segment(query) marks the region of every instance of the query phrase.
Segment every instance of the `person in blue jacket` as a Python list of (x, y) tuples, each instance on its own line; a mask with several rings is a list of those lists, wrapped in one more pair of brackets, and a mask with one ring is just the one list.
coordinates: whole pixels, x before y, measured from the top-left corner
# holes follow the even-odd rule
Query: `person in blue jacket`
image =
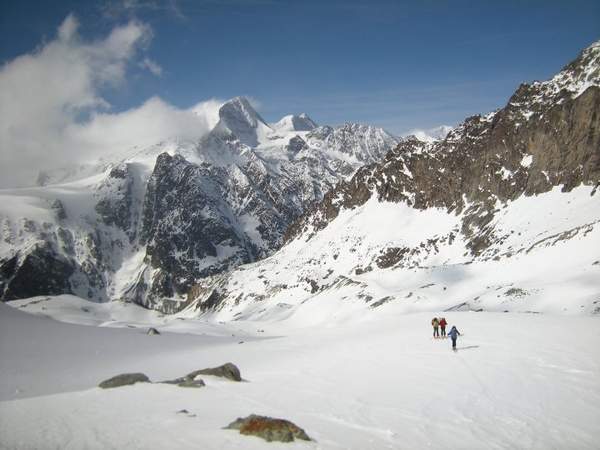
[(452, 326), (452, 327), (449, 333), (448, 331), (448, 336), (451, 338), (452, 342), (452, 348), (455, 352), (456, 350), (456, 345), (457, 337), (461, 335), (460, 333), (455, 326)]

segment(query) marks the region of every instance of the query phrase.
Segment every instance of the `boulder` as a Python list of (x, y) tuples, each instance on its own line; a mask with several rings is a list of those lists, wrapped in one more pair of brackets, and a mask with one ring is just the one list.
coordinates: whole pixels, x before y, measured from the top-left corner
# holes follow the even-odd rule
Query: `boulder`
[(240, 371), (237, 366), (232, 363), (227, 363), (220, 366), (213, 368), (208, 368), (199, 370), (192, 372), (185, 377), (193, 379), (198, 375), (209, 375), (226, 378), (230, 380), (239, 382), (242, 381)]
[(204, 387), (205, 385), (204, 381), (201, 379), (195, 379), (185, 378), (185, 379), (178, 383), (177, 386), (182, 387), (186, 387), (197, 388)]
[(105, 389), (109, 388), (113, 388), (128, 385), (132, 385), (139, 382), (150, 382), (149, 378), (145, 374), (141, 373), (126, 373), (115, 376), (100, 383), (98, 387)]
[(147, 330), (147, 334), (150, 335), (158, 335), (162, 334), (155, 328), (151, 327)]
[(176, 385), (180, 387), (187, 387), (198, 388), (206, 386), (202, 379), (195, 379), (186, 375), (185, 377), (175, 378), (177, 379), (163, 381), (162, 383), (167, 384), (172, 384)]
[(311, 439), (305, 431), (290, 421), (265, 416), (253, 415), (243, 418), (239, 418), (224, 428), (229, 429), (239, 430), (240, 434), (247, 435), (253, 435), (264, 439), (269, 442), (274, 441), (287, 442), (291, 442), (297, 439), (310, 441)]

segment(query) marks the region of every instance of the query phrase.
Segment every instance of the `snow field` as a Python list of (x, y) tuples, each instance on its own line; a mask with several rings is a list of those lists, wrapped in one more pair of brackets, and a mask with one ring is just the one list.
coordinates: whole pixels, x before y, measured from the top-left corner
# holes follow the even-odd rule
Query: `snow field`
[[(0, 401), (0, 434), (3, 448), (183, 448), (226, 449), (245, 448), (382, 449), (404, 449), (436, 447), (477, 449), (482, 448), (595, 448), (600, 436), (600, 364), (597, 347), (600, 340), (600, 322), (597, 317), (463, 312), (436, 313), (458, 327), (465, 337), (459, 337), (457, 354), (451, 351), (450, 341), (431, 338), (431, 313), (407, 314), (358, 310), (338, 321), (331, 319), (328, 327), (311, 325), (300, 315), (281, 321), (208, 324), (201, 320), (151, 320), (164, 333), (160, 336), (141, 335), (140, 330), (79, 327), (12, 311), (20, 317), (19, 327), (0, 327), (3, 361), (2, 385), (18, 382), (25, 393), (37, 383), (46, 384), (37, 397)], [(101, 380), (124, 371), (144, 371), (153, 381), (183, 375), (192, 370), (229, 361), (239, 365), (246, 383), (235, 383), (207, 376), (205, 389), (187, 389), (163, 385), (142, 385), (105, 390), (94, 387)], [(316, 442), (279, 445), (220, 429), (235, 419), (253, 413), (285, 418), (303, 427)], [(78, 377), (65, 377), (63, 386), (52, 385), (52, 373), (66, 367), (58, 356), (71, 351), (70, 368)], [(112, 335), (122, 344), (103, 350), (104, 367), (93, 364), (92, 348)], [(34, 376), (22, 377), (19, 369), (29, 359), (51, 362)], [(26, 353), (17, 344), (40, 328), (47, 343), (43, 346), (31, 345)], [(174, 322), (182, 324), (178, 331), (203, 333), (212, 328), (213, 336), (165, 333)], [(91, 352), (74, 354), (67, 341), (85, 341)], [(2, 318), (17, 320), (3, 310)], [(186, 408), (190, 414), (176, 414)]]

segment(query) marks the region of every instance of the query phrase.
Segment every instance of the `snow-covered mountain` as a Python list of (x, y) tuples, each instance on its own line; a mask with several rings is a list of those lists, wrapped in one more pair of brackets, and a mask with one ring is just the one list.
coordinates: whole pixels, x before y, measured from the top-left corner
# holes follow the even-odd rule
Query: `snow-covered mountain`
[(426, 142), (432, 142), (444, 139), (452, 129), (452, 127), (447, 125), (440, 125), (440, 126), (428, 129), (414, 129), (404, 135), (407, 137), (413, 136), (419, 140)]
[(243, 97), (224, 103), (212, 131), (198, 142), (171, 140), (91, 165), (44, 175), (45, 186), (0, 191), (0, 291), (4, 300), (67, 293), (98, 300), (125, 299), (169, 313), (185, 309), (213, 314), (224, 319), (284, 317), (294, 314), (316, 314), (307, 304), (318, 304), (320, 313), (401, 303), (407, 312), (436, 309), (599, 312), (600, 214), (597, 192), (600, 179), (600, 43), (593, 44), (551, 80), (521, 85), (504, 108), (486, 115), (470, 117), (439, 140), (427, 142), (414, 138), (399, 140), (377, 128), (349, 123), (339, 127), (317, 126), (306, 115), (288, 116), (269, 126)]
[(363, 167), (349, 180), (339, 184), (287, 230), (286, 245), (271, 257), (204, 280), (191, 290), (187, 307), (223, 320), (284, 318), (294, 315), (320, 320), (319, 315), (342, 315), (359, 308), (379, 308), (392, 303), (406, 311), (473, 310), (590, 313), (600, 313), (600, 137), (600, 41), (588, 48), (551, 80), (521, 85), (504, 108), (484, 116), (469, 117), (442, 140), (427, 143), (414, 138), (403, 141), (380, 162)]
[(287, 116), (273, 126), (267, 124), (245, 98), (235, 98), (222, 105), (214, 128), (198, 142), (173, 140), (111, 156), (95, 163), (41, 174), (39, 187), (0, 190), (0, 298), (7, 300), (32, 296), (71, 293), (94, 300), (127, 299), (149, 307), (173, 310), (198, 279), (267, 256), (280, 246), (285, 229), (310, 205), (318, 201), (337, 183), (352, 176), (361, 166), (382, 159), (400, 140), (380, 129), (364, 125), (348, 124), (339, 127), (317, 126), (307, 115)]
[(318, 127), (318, 125), (304, 113), (298, 115), (290, 115), (284, 116), (281, 120), (276, 123), (271, 125), (272, 128), (277, 131), (287, 132), (300, 131), (310, 131)]

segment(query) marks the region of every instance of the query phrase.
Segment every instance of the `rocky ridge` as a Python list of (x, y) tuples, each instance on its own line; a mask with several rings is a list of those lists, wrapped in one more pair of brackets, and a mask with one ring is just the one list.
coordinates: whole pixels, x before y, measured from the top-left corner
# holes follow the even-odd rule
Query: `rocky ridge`
[[(472, 235), (471, 246), (474, 256), (489, 247), (489, 242), (481, 244), (483, 229), (476, 236), (469, 232), (469, 226), (476, 225), (481, 229), (493, 219), (495, 203), (513, 200), (522, 195), (530, 196), (546, 192), (559, 185), (566, 192), (581, 184), (596, 186), (600, 179), (600, 43), (595, 43), (549, 81), (521, 85), (502, 109), (484, 116), (479, 115), (467, 118), (465, 122), (450, 132), (444, 140), (430, 143), (408, 138), (389, 153), (382, 162), (361, 168), (353, 178), (339, 185), (325, 196), (324, 200), (309, 211), (287, 230), (286, 237), (287, 242), (308, 230), (315, 232), (323, 228), (345, 208), (352, 208), (362, 205), (374, 195), (381, 201), (403, 202), (416, 209), (443, 208), (450, 212), (462, 212), (468, 204), (470, 210), (464, 219), (462, 233)], [(476, 220), (475, 216), (485, 216), (484, 220)]]

